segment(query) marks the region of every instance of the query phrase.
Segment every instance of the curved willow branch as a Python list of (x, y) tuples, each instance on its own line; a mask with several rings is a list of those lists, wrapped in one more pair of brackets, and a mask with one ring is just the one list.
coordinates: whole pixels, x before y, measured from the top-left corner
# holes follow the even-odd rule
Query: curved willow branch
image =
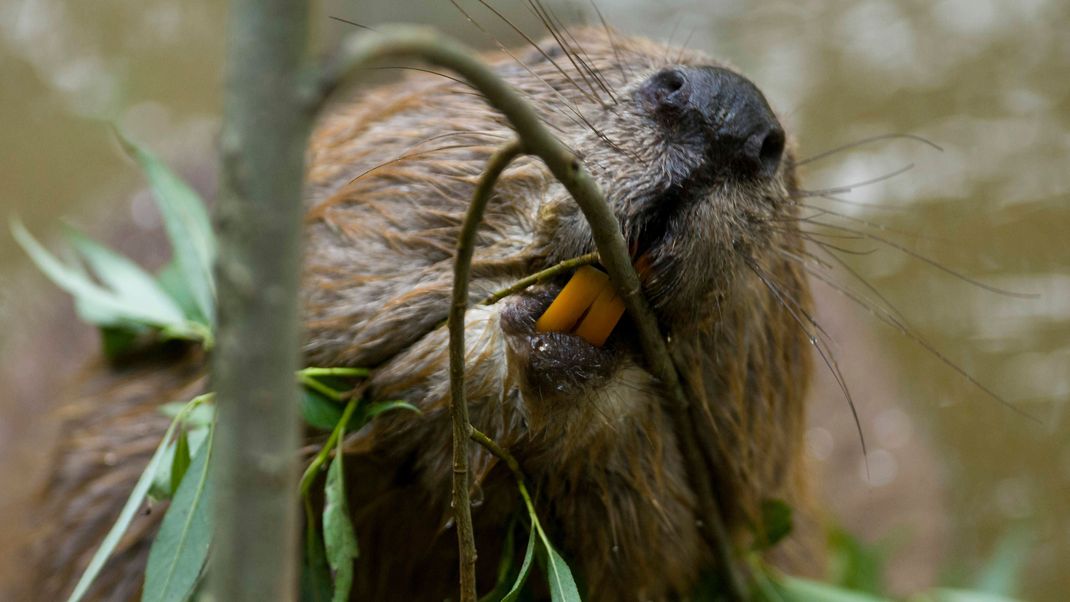
[(590, 225), (600, 259), (617, 288), (634, 323), (651, 371), (665, 386), (672, 399), (673, 421), (698, 499), (703, 535), (717, 556), (730, 598), (745, 600), (745, 589), (735, 561), (732, 544), (723, 523), (709, 478), (709, 468), (689, 414), (689, 404), (654, 314), (642, 294), (640, 282), (631, 262), (619, 224), (596, 183), (576, 156), (551, 134), (528, 103), (466, 47), (428, 28), (409, 26), (385, 26), (374, 32), (365, 32), (351, 39), (335, 62), (320, 72), (312, 74), (305, 91), (310, 111), (317, 112), (340, 86), (356, 79), (367, 64), (384, 58), (421, 60), (457, 72), (509, 121), (528, 153), (538, 156), (558, 181), (562, 183), (579, 206)]
[(476, 601), (476, 585), (475, 581), (476, 553), (471, 515), (468, 450), (471, 427), (469, 420), (465, 384), (465, 345), (464, 328), (465, 314), (468, 302), (468, 286), (477, 230), (498, 178), (511, 161), (523, 152), (523, 146), (515, 139), (500, 148), (491, 156), (477, 186), (464, 220), (458, 240), (455, 261), (452, 300), (448, 317), (451, 408), (453, 427), (453, 472), (452, 501), (458, 532), (458, 542), (460, 553), (460, 569), (461, 601)]

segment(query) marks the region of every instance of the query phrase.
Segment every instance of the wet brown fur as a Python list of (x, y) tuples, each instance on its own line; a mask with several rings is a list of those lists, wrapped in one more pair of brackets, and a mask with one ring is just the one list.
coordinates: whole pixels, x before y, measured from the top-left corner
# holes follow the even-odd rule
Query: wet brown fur
[[(452, 284), (452, 249), (470, 196), (489, 154), (512, 135), (505, 122), (463, 83), (419, 72), (333, 107), (313, 136), (308, 156), (306, 265), (303, 290), (308, 365), (376, 367), (367, 395), (375, 399), (406, 399), (424, 412), (385, 415), (347, 441), (350, 493), (361, 549), (353, 600), (442, 599), (456, 592), (456, 540), (448, 519), (451, 470), (445, 318)], [(644, 370), (641, 356), (626, 351), (597, 387), (579, 386), (558, 397), (535, 395), (524, 385), (523, 353), (499, 325), (501, 314), (522, 301), (508, 298), (493, 306), (473, 306), (467, 317), (467, 383), (472, 423), (519, 457), (543, 520), (591, 600), (657, 600), (685, 596), (711, 567), (712, 557), (695, 527), (696, 503), (658, 383)], [(701, 439), (717, 460), (714, 481), (725, 519), (738, 542), (747, 542), (763, 499), (780, 498), (806, 509), (805, 471), (802, 465), (803, 400), (810, 374), (807, 283), (797, 264), (768, 249), (799, 250), (802, 244), (793, 225), (795, 180), (787, 161), (771, 184), (727, 186), (690, 220), (707, 228), (700, 236), (681, 236), (673, 253), (654, 260), (659, 279), (647, 284), (694, 407)], [(114, 371), (82, 394), (61, 447), (45, 507), (49, 525), (39, 541), (48, 552), (37, 561), (48, 600), (68, 591), (124, 500), (167, 424), (154, 410), (160, 403), (191, 398), (204, 388), (198, 357), (152, 359), (147, 368)], [(531, 100), (543, 119), (581, 158), (606, 192), (628, 232), (634, 200), (659, 186), (673, 168), (629, 105), (629, 91), (665, 65), (717, 65), (703, 55), (595, 29), (573, 31), (585, 57), (613, 89), (617, 104), (593, 87), (587, 93), (531, 48), (515, 56), (489, 56), (502, 76)], [(522, 159), (505, 171), (481, 228), (470, 289), (473, 303), (534, 270), (593, 249), (589, 232), (563, 189), (535, 159)], [(475, 509), (481, 592), (492, 586), (504, 528), (521, 507), (508, 471), (482, 450), (472, 449), (479, 504)], [(160, 510), (138, 520), (94, 590), (96, 600), (128, 600), (136, 595), (148, 540)], [(558, 54), (560, 68), (584, 85), (570, 61)]]

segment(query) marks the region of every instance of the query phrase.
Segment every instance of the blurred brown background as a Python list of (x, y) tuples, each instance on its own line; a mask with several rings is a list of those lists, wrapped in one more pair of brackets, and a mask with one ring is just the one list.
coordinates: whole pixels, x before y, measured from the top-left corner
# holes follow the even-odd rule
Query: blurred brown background
[[(812, 1), (682, 1), (598, 0), (609, 21), (622, 30), (705, 49), (742, 69), (761, 87), (800, 143), (801, 158), (874, 135), (913, 132), (943, 147), (943, 153), (905, 140), (857, 147), (806, 166), (803, 183), (811, 190), (866, 180), (914, 164), (906, 174), (843, 195), (858, 205), (826, 204), (830, 209), (887, 226), (878, 233), (985, 283), (1039, 296), (1026, 300), (989, 293), (878, 243), (855, 246), (879, 250), (849, 262), (900, 310), (927, 341), (1006, 400), (1040, 419), (1038, 425), (1001, 406), (917, 344), (882, 325), (841, 296), (820, 287), (821, 318), (838, 341), (837, 352), (856, 399), (871, 446), (868, 482), (850, 428), (816, 420), (808, 436), (809, 452), (818, 466), (831, 466), (831, 507), (878, 507), (920, 495), (919, 477), (940, 492), (928, 515), (847, 517), (849, 527), (927, 559), (926, 546), (942, 546), (941, 565), (928, 567), (942, 582), (959, 583), (991, 557), (999, 542), (1021, 536), (1027, 599), (1056, 602), (1070, 593), (1070, 445), (1070, 243), (1070, 4), (1064, 0)], [(211, 155), (218, 126), (220, 65), (225, 23), (223, 2), (4, 0), (0, 7), (0, 215), (18, 214), (33, 232), (47, 237), (63, 216), (154, 266), (162, 263), (159, 224), (136, 169), (124, 159), (105, 124), (112, 121), (202, 186), (211, 188)], [(56, 425), (48, 414), (65, 379), (79, 370), (94, 347), (94, 332), (72, 319), (69, 301), (31, 268), (5, 229), (0, 227), (0, 484), (0, 542), (18, 525), (17, 507), (41, 480)], [(405, 20), (436, 24), (476, 45), (483, 40), (446, 2), (331, 2), (322, 11), (368, 24)], [(352, 28), (323, 18), (317, 25), (324, 49)], [(530, 31), (540, 31), (520, 2), (496, 2)], [(847, 418), (845, 404), (826, 388), (822, 401), (838, 421)], [(551, 4), (568, 20), (589, 8), (582, 1)], [(494, 18), (466, 2), (489, 25)], [(0, 558), (17, 557), (17, 550), (0, 550)]]

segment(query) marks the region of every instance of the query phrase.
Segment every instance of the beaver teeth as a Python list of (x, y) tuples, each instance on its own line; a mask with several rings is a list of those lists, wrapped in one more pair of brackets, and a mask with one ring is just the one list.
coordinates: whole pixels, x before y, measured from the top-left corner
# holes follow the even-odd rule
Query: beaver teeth
[(536, 330), (542, 332), (561, 332), (570, 333), (580, 337), (596, 347), (602, 346), (619, 321), (624, 312), (624, 305), (607, 275), (599, 270), (590, 266), (583, 266), (576, 271), (570, 280), (536, 322)]

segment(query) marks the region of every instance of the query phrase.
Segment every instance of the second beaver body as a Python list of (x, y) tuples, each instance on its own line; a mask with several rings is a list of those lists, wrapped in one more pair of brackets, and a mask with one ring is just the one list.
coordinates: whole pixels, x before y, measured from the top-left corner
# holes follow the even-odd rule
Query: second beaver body
[[(500, 76), (531, 100), (543, 121), (578, 155), (606, 193), (636, 259), (646, 263), (644, 284), (696, 412), (701, 442), (717, 460), (713, 478), (724, 519), (738, 542), (747, 540), (764, 500), (779, 499), (806, 509), (806, 477), (801, 448), (810, 369), (809, 294), (801, 263), (794, 174), (784, 131), (757, 88), (735, 72), (703, 55), (597, 29), (571, 31), (566, 48), (553, 41), (515, 55), (488, 56)], [(451, 467), (446, 317), (452, 280), (453, 249), (467, 203), (489, 155), (513, 133), (473, 89), (450, 78), (419, 73), (335, 107), (316, 129), (309, 152), (307, 246), (303, 289), (306, 362), (311, 365), (375, 367), (366, 395), (374, 399), (405, 399), (423, 413), (385, 415), (346, 442), (349, 492), (361, 549), (353, 600), (442, 599), (457, 591), (456, 541), (449, 518)], [(568, 334), (534, 332), (533, 324), (564, 282), (549, 282), (485, 307), (474, 303), (531, 272), (594, 249), (589, 228), (564, 190), (534, 158), (514, 162), (499, 182), (478, 238), (466, 327), (467, 387), (472, 424), (515, 453), (529, 479), (544, 523), (592, 600), (661, 600), (687, 596), (716, 558), (701, 537), (695, 498), (669, 415), (667, 394), (648, 370), (626, 322), (599, 348)], [(161, 421), (139, 419), (160, 403), (195, 394), (204, 386), (195, 355), (154, 361), (159, 389), (98, 394), (90, 404), (108, 405), (127, 421), (130, 441), (118, 437), (115, 422), (98, 418), (76, 422), (62, 450), (49, 504), (56, 519), (43, 543), (51, 558), (40, 563), (53, 595), (68, 589), (130, 489), (137, 470), (115, 471), (117, 453), (124, 468), (139, 466), (162, 435)], [(480, 591), (491, 586), (505, 528), (520, 506), (506, 468), (473, 448), (477, 506), (473, 508), (480, 559)], [(98, 599), (125, 600), (132, 596), (153, 517), (148, 518), (94, 592)]]

